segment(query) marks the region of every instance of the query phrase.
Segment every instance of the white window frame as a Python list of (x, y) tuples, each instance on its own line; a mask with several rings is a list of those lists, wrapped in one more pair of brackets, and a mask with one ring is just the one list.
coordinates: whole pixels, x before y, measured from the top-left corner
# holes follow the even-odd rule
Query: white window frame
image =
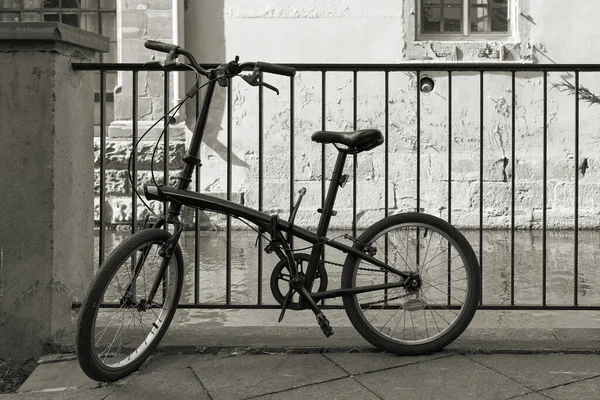
[(469, 16), (470, 10), (470, 0), (463, 0), (462, 5), (462, 32), (442, 33), (443, 32), (429, 33), (422, 33), (422, 5), (425, 0), (416, 0), (416, 22), (415, 26), (416, 30), (416, 40), (437, 41), (478, 41), (493, 40), (495, 41), (510, 40), (516, 31), (514, 20), (516, 0), (508, 0), (507, 11), (508, 32), (471, 32), (470, 27), (470, 20)]

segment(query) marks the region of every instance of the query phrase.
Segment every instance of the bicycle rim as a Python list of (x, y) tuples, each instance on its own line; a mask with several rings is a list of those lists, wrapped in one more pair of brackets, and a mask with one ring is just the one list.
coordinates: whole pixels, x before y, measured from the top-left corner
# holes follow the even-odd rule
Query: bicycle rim
[[(170, 313), (177, 305), (177, 290), (179, 270), (177, 266), (177, 258), (174, 254), (169, 261), (157, 254), (162, 245), (163, 241), (154, 241), (143, 244), (130, 253), (112, 274), (100, 298), (103, 307), (97, 308), (93, 323), (93, 338), (94, 358), (107, 370), (120, 370), (134, 363), (151, 351), (170, 323)], [(154, 282), (158, 277), (162, 264), (169, 262), (152, 303), (147, 302), (149, 293)], [(134, 282), (134, 267), (140, 258), (146, 256)], [(133, 282), (131, 289), (127, 292), (128, 282)]]
[[(436, 342), (447, 341), (447, 336), (457, 336), (455, 332), (462, 332), (472, 317), (474, 289), (472, 272), (465, 252), (448, 232), (436, 226), (426, 223), (413, 221), (394, 225), (378, 232), (367, 243), (377, 250), (377, 258), (402, 271), (416, 273), (419, 277), (419, 287), (410, 289), (402, 287), (358, 294), (354, 296), (355, 308), (362, 321), (370, 331), (386, 341), (399, 346), (427, 346)], [(402, 277), (385, 272), (381, 269), (358, 259), (354, 270), (352, 280), (354, 287), (397, 282), (401, 281)]]

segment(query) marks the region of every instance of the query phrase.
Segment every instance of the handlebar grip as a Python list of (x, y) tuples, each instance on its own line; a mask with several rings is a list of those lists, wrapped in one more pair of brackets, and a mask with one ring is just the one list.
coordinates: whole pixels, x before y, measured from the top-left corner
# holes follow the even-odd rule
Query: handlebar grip
[(296, 70), (292, 67), (274, 64), (263, 62), (256, 62), (256, 65), (261, 71), (275, 74), (287, 76), (291, 77), (295, 76)]
[(144, 44), (144, 45), (147, 49), (159, 51), (160, 52), (169, 53), (173, 50), (177, 51), (179, 48), (179, 46), (171, 44), (160, 42), (159, 41), (147, 40)]

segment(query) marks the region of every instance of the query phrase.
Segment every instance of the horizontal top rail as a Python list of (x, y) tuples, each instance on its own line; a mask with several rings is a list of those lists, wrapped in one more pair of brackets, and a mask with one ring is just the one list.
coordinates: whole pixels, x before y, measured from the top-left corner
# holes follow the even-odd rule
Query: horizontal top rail
[[(490, 71), (497, 71), (501, 72), (512, 71), (527, 72), (525, 71), (551, 72), (555, 71), (560, 72), (570, 71), (587, 72), (600, 72), (600, 64), (535, 64), (513, 63), (411, 63), (389, 64), (330, 64), (302, 63), (300, 64), (279, 64), (294, 67), (298, 71), (336, 72), (351, 71), (386, 71), (390, 72), (397, 71), (461, 71), (465, 72)], [(147, 66), (142, 63), (72, 63), (74, 70), (113, 71), (162, 71), (163, 68), (156, 66)], [(175, 71), (189, 71), (188, 67), (178, 66), (168, 70)], [(219, 64), (202, 64), (203, 68), (214, 68)]]

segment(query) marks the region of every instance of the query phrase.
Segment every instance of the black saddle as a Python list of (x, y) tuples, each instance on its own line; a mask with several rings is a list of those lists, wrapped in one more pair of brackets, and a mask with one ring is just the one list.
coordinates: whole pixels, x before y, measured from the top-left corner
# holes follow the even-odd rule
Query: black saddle
[(349, 153), (354, 154), (372, 149), (383, 143), (384, 140), (381, 131), (374, 129), (365, 129), (367, 130), (362, 130), (346, 132), (341, 132), (319, 131), (314, 133), (311, 138), (314, 141), (318, 143), (329, 143), (345, 145), (348, 148), (341, 148), (337, 146), (338, 150)]

